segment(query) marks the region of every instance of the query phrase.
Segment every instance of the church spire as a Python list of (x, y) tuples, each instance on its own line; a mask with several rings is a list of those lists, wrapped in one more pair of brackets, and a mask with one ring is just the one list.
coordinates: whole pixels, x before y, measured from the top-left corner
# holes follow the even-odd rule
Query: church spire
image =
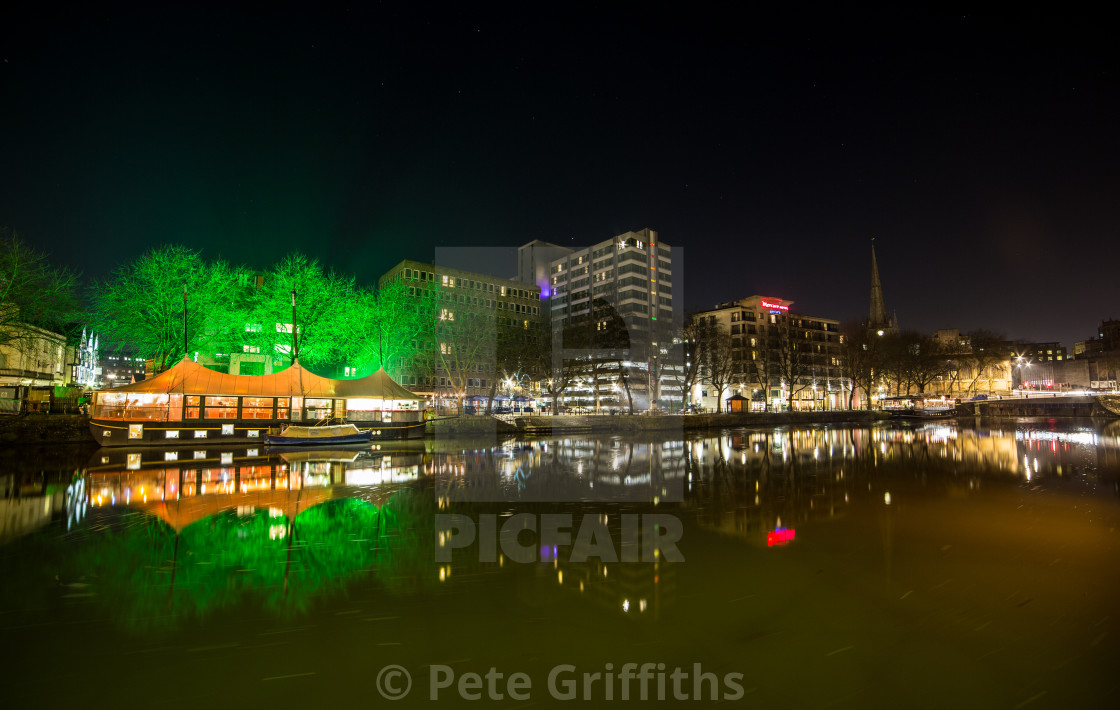
[(888, 317), (883, 295), (877, 264), (874, 246), (874, 238), (872, 238), (871, 257), (871, 279), (870, 312), (869, 326), (873, 328), (885, 328), (891, 325)]

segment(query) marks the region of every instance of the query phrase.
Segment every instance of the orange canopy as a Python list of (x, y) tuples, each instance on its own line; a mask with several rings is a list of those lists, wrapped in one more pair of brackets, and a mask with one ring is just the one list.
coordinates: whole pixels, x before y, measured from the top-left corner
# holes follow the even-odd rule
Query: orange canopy
[(352, 380), (335, 380), (317, 375), (303, 368), (297, 361), (282, 371), (264, 375), (232, 375), (211, 370), (185, 357), (178, 364), (158, 375), (143, 381), (114, 388), (107, 391), (164, 394), (170, 393), (195, 395), (256, 396), (301, 396), (314, 398), (351, 397), (420, 400), (424, 398), (410, 392), (398, 384), (382, 369), (368, 377)]

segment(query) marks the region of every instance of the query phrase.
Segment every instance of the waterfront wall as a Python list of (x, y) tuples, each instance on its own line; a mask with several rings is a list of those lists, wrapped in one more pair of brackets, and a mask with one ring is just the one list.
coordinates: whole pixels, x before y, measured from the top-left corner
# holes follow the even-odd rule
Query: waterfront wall
[(975, 402), (963, 402), (957, 406), (958, 416), (1013, 417), (1113, 417), (1118, 416), (1104, 407), (1097, 397), (1089, 396), (1057, 396), (1040, 394), (1032, 397), (1000, 400), (990, 400)]
[(89, 429), (89, 417), (84, 415), (6, 415), (0, 416), (0, 445), (59, 443), (88, 443), (94, 441)]

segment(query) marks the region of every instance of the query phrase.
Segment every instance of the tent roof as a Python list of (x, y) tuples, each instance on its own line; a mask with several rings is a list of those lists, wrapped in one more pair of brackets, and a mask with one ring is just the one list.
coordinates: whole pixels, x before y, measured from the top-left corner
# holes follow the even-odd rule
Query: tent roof
[(403, 400), (423, 400), (427, 397), (414, 394), (397, 383), (391, 377), (383, 368), (363, 378), (351, 380), (332, 380), (338, 388), (338, 396), (347, 397), (364, 397)]
[(178, 364), (154, 377), (135, 383), (112, 388), (113, 392), (171, 393), (197, 395), (286, 396), (325, 397), (361, 397), (420, 400), (424, 398), (408, 391), (393, 381), (383, 369), (367, 377), (354, 380), (335, 380), (319, 376), (303, 368), (297, 361), (282, 371), (264, 375), (232, 375), (211, 370), (185, 357)]

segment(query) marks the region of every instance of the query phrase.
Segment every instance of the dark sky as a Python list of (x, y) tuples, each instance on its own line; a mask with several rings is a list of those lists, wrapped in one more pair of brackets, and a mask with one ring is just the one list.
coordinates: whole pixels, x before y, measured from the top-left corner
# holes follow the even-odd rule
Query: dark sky
[(430, 259), (438, 246), (516, 246), (534, 238), (580, 246), (648, 225), (685, 252), (684, 296), (690, 308), (758, 293), (794, 300), (807, 313), (844, 320), (868, 315), (870, 238), (876, 242), (888, 307), (908, 329), (988, 327), (1014, 338), (1072, 342), (1091, 337), (1100, 319), (1119, 316), (1120, 94), (1117, 53), (1104, 18), (873, 13), (817, 16), (805, 5), (789, 16), (716, 13), (681, 3), (674, 14), (578, 6), (546, 16), (535, 10), (458, 10), (392, 3), (252, 12), (219, 7), (69, 10), (51, 5), (36, 16), (0, 17), (0, 222), (94, 279), (159, 243), (180, 242), (260, 269), (298, 248), (368, 284), (402, 258)]

